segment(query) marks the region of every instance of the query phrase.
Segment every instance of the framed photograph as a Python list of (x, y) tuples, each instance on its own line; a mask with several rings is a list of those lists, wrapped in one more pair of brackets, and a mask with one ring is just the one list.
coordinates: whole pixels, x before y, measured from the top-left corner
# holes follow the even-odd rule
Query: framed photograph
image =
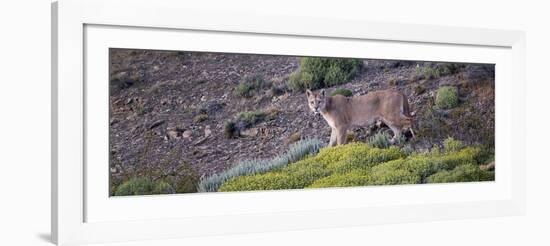
[(519, 31), (417, 25), (281, 16), (260, 16), (249, 13), (213, 12), (206, 9), (187, 11), (184, 2), (82, 0), (61, 0), (52, 4), (52, 154), (52, 236), (59, 245), (304, 229), (515, 215), (523, 215), (525, 206), (524, 73), (524, 33)]

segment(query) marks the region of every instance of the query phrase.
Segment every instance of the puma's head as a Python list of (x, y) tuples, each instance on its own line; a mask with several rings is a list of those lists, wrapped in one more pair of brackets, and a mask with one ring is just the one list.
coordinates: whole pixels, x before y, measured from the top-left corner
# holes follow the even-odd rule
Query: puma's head
[(326, 93), (324, 89), (323, 89), (318, 92), (312, 92), (309, 88), (306, 92), (308, 103), (308, 105), (311, 111), (316, 115), (320, 114), (323, 109), (325, 108), (326, 104)]

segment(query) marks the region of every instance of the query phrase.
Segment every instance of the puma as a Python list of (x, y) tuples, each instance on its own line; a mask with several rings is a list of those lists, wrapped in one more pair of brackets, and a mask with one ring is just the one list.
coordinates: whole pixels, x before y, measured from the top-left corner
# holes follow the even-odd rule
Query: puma
[(409, 106), (408, 101), (405, 95), (399, 91), (390, 89), (370, 92), (365, 95), (350, 97), (345, 97), (340, 95), (332, 96), (326, 96), (326, 91), (323, 89), (317, 92), (306, 91), (309, 109), (316, 115), (321, 114), (331, 128), (332, 128), (329, 146), (341, 145), (346, 143), (346, 133), (349, 128), (353, 126), (362, 127), (368, 127), (378, 122), (382, 122), (388, 126), (392, 131), (394, 135), (391, 141), (393, 143), (400, 138), (403, 131), (409, 129), (414, 138), (414, 133), (412, 129), (413, 124), (413, 120), (409, 110)]

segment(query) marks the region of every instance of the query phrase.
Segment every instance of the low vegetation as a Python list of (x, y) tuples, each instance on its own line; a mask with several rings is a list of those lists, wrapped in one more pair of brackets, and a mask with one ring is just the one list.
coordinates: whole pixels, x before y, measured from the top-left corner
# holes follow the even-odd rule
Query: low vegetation
[(246, 112), (242, 112), (238, 114), (237, 121), (244, 127), (246, 127), (257, 123), (262, 121), (266, 118), (267, 114), (265, 112), (255, 111), (250, 111)]
[(196, 122), (202, 122), (208, 119), (208, 115), (206, 114), (200, 114), (196, 116), (195, 115), (194, 120)]
[(453, 74), (457, 72), (459, 68), (460, 67), (456, 64), (450, 63), (439, 63), (434, 65), (430, 64), (426, 66), (422, 67), (417, 67), (416, 71), (418, 76), (421, 78), (427, 79), (427, 80), (440, 78), (441, 77)]
[(134, 177), (124, 182), (116, 188), (114, 195), (117, 196), (140, 195), (165, 194), (175, 193), (174, 188), (168, 183), (164, 181), (155, 181), (149, 178), (142, 177), (140, 178), (136, 178)]
[(441, 149), (437, 147), (428, 152), (422, 153), (403, 151), (397, 147), (393, 146), (383, 149), (370, 146), (364, 143), (354, 143), (323, 149), (316, 155), (268, 172), (257, 174), (239, 176), (227, 181), (219, 187), (219, 191), (267, 190), (313, 188), (405, 184), (435, 183), (444, 182), (461, 182), (494, 180), (494, 172), (479, 169), (479, 157), (483, 154), (479, 147), (468, 147), (457, 144), (456, 140), (449, 140), (447, 145)]
[(201, 192), (211, 192), (218, 191), (219, 187), (229, 180), (239, 177), (260, 174), (273, 170), (276, 170), (282, 168), (307, 156), (318, 152), (321, 146), (321, 142), (316, 139), (306, 139), (292, 144), (287, 152), (272, 159), (258, 160), (250, 160), (239, 162), (233, 167), (223, 172), (206, 177), (201, 179), (198, 185), (198, 190)]
[(361, 68), (361, 62), (359, 59), (343, 58), (327, 58), (305, 57), (300, 59), (300, 68), (291, 74), (289, 80), (289, 87), (295, 91), (303, 91), (307, 89), (317, 89), (346, 83), (350, 81), (354, 78)]
[(300, 132), (296, 132), (294, 133), (289, 137), (288, 142), (290, 143), (294, 143), (299, 141), (302, 137)]
[(235, 94), (238, 96), (247, 98), (250, 97), (254, 96), (255, 93), (263, 89), (270, 89), (272, 85), (273, 84), (269, 81), (265, 80), (261, 75), (247, 75), (242, 78), (235, 90)]
[(465, 146), (462, 142), (451, 137), (446, 138), (443, 143), (445, 151), (457, 151), (465, 147)]
[(445, 170), (434, 174), (428, 177), (428, 183), (439, 183), (462, 182), (485, 181), (492, 181), (495, 177), (493, 172), (482, 170), (478, 165), (467, 164), (469, 165), (462, 165), (458, 166), (452, 170)]
[(450, 86), (443, 86), (438, 89), (437, 94), (435, 101), (435, 104), (437, 108), (442, 109), (449, 109), (453, 108), (457, 106), (459, 102), (458, 91), (456, 87)]

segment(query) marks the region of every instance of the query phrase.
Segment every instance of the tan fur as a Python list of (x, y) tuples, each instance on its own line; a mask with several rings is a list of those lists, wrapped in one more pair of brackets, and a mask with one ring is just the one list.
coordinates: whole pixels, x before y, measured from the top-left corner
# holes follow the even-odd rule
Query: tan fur
[(365, 95), (352, 97), (345, 97), (340, 95), (332, 96), (326, 96), (324, 89), (318, 92), (306, 91), (308, 101), (308, 105), (313, 113), (322, 115), (332, 129), (329, 146), (344, 144), (346, 143), (346, 132), (351, 126), (367, 127), (381, 121), (387, 125), (394, 133), (393, 142), (400, 137), (403, 130), (410, 129), (413, 135), (412, 129), (413, 121), (409, 109), (409, 105), (406, 96), (399, 91), (390, 89), (370, 92)]

